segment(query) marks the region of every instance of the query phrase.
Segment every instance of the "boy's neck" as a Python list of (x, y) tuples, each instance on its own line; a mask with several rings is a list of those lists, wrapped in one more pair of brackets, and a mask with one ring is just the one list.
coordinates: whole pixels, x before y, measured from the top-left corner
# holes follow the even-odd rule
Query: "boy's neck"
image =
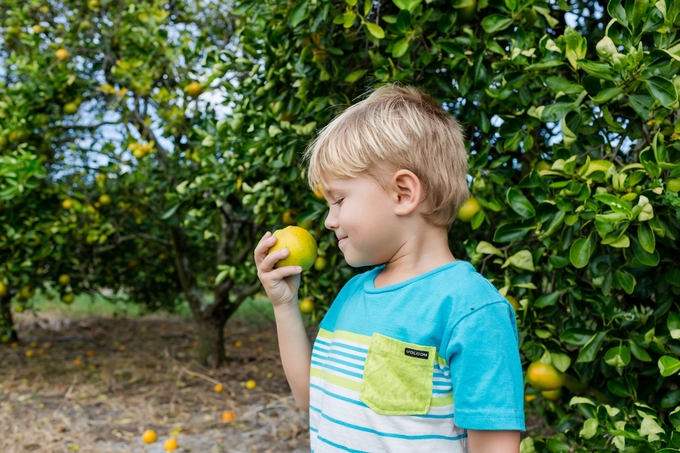
[(402, 245), (392, 258), (386, 263), (384, 268), (374, 281), (374, 287), (379, 288), (399, 283), (415, 277), (452, 262), (456, 261), (448, 245), (448, 232), (442, 228), (431, 227), (422, 229), (417, 233), (412, 235), (405, 239)]

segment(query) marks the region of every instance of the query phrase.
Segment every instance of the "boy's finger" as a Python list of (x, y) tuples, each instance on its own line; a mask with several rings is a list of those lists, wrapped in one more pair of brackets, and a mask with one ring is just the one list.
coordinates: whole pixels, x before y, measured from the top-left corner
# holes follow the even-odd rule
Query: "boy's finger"
[(262, 238), (256, 247), (254, 251), (254, 257), (257, 265), (259, 266), (260, 262), (267, 256), (267, 251), (273, 246), (276, 241), (275, 237), (273, 241), (271, 238), (273, 237), (270, 232), (267, 232)]
[(258, 271), (268, 272), (272, 270), (277, 262), (287, 257), (289, 253), (287, 248), (272, 252), (271, 254), (265, 254), (264, 259), (263, 257), (258, 265)]
[(269, 273), (268, 277), (270, 277), (274, 280), (281, 280), (286, 277), (299, 274), (302, 272), (302, 268), (299, 266), (285, 266), (274, 270)]

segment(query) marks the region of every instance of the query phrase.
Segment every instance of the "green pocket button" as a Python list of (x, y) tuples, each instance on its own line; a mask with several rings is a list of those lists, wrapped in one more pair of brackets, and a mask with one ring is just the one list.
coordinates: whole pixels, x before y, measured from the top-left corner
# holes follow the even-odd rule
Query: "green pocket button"
[(403, 342), (374, 332), (369, 348), (365, 364), (360, 396), (360, 400), (378, 414), (387, 415), (420, 415), (428, 412), (432, 395), (432, 387), (433, 369), (435, 361), (436, 348), (432, 346), (425, 346)]

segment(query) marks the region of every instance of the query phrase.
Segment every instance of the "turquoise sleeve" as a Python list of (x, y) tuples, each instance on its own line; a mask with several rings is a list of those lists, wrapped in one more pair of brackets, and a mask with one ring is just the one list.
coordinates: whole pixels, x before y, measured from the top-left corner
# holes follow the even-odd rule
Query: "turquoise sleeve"
[(525, 430), (523, 378), (519, 353), (516, 322), (513, 308), (507, 301), (503, 300), (474, 309), (454, 326), (446, 350), (446, 358), (450, 366), (454, 399), (454, 421), (457, 427), (476, 430)]

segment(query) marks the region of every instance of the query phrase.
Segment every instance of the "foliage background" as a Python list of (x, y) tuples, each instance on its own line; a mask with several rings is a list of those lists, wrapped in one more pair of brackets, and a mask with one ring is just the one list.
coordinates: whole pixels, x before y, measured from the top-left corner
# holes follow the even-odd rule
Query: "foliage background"
[[(680, 370), (680, 274), (676, 243), (680, 228), (678, 99), (680, 47), (677, 37), (680, 6), (675, 1), (547, 2), (536, 0), (425, 2), (414, 0), (347, 2), (252, 0), (193, 11), (191, 16), (171, 10), (185, 5), (147, 2), (122, 19), (148, 28), (146, 44), (162, 49), (168, 36), (149, 32), (167, 22), (225, 17), (225, 23), (213, 24), (214, 37), (181, 47), (169, 62), (139, 56), (153, 54), (138, 42), (116, 47), (109, 60), (131, 61), (126, 70), (119, 62), (106, 76), (115, 91), (131, 86), (130, 113), (143, 142), (154, 143), (156, 152), (135, 161), (132, 173), (123, 163), (125, 146), (108, 148), (109, 157), (122, 163), (107, 167), (107, 186), (127, 207), (100, 209), (96, 241), (118, 256), (138, 256), (142, 248), (149, 253), (148, 266), (161, 264), (151, 242), (175, 257), (174, 265), (151, 272), (169, 295), (181, 287), (199, 321), (220, 329), (240, 296), (217, 298), (209, 305), (196, 294), (240, 286), (239, 295), (258, 290), (249, 254), (256, 236), (280, 226), (285, 212), (314, 233), (328, 267), (305, 274), (300, 294), (315, 299), (318, 320), (353, 270), (344, 264), (332, 236), (322, 229), (326, 206), (306, 187), (301, 154), (312, 135), (377, 83), (417, 84), (438, 99), (464, 126), (470, 152), (470, 190), (484, 208), (467, 224), (457, 221), (451, 232), (451, 246), (456, 256), (468, 259), (504, 293), (517, 299), (522, 352), (526, 363), (541, 360), (569, 374), (571, 384), (556, 403), (539, 397), (527, 405), (557, 431), (555, 437), (524, 440), (523, 451), (650, 451), (679, 448), (680, 402), (677, 375)], [(15, 55), (12, 76), (4, 86), (3, 135), (8, 137), (39, 112), (32, 107), (18, 111), (17, 82), (35, 80), (41, 72)], [(213, 111), (186, 111), (188, 81), (197, 76), (190, 69), (164, 82), (182, 63), (179, 52), (204, 68), (200, 91), (222, 92), (229, 116), (219, 119)], [(46, 170), (57, 198), (67, 185), (54, 176), (65, 173), (47, 157), (42, 170), (35, 166), (38, 129), (28, 128), (28, 141), (8, 140), (2, 156), (34, 170), (38, 180)], [(5, 18), (5, 49), (26, 48), (29, 36), (18, 37), (6, 27), (31, 27), (34, 13), (27, 5), (11, 4)], [(164, 115), (164, 134), (175, 146), (164, 151), (144, 125), (144, 102), (151, 100)], [(14, 292), (36, 276), (34, 267), (4, 270), (2, 277)], [(63, 4), (84, 14), (114, 17), (116, 2)], [(90, 274), (79, 291), (92, 290), (121, 280), (103, 277), (124, 267), (109, 264), (99, 273)], [(83, 225), (43, 199), (45, 222), (56, 216), (73, 235)], [(141, 290), (150, 281), (135, 270), (124, 285), (153, 306), (152, 298)], [(12, 190), (17, 177), (7, 175), (0, 190), (12, 206), (27, 206)], [(86, 169), (81, 189), (70, 192), (89, 194), (103, 183), (94, 181), (95, 169)], [(46, 254), (52, 280), (66, 259), (52, 252)], [(83, 75), (83, 93), (99, 85), (94, 71)], [(81, 35), (54, 37), (74, 47)], [(56, 132), (54, 141), (72, 142), (66, 133)], [(121, 37), (141, 36), (131, 32), (110, 35), (112, 42)], [(131, 228), (136, 241), (119, 241)], [(49, 190), (34, 190), (29, 196), (44, 198)], [(55, 97), (65, 90), (51, 79)], [(220, 31), (227, 30), (224, 41), (214, 42)], [(218, 333), (203, 343), (220, 343)], [(129, 227), (112, 220), (129, 218)], [(22, 263), (18, 255), (4, 262)], [(39, 94), (24, 88), (22, 96)], [(29, 250), (16, 244), (10, 250)]]

